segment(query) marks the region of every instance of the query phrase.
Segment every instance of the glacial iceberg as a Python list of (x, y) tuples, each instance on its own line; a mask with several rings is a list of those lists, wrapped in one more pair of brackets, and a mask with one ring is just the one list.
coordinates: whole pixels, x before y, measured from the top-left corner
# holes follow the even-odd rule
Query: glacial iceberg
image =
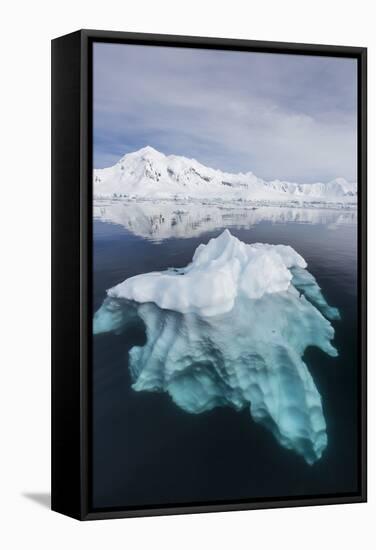
[(123, 333), (136, 322), (143, 322), (146, 334), (146, 345), (130, 348), (129, 365), (135, 391), (166, 391), (178, 406), (190, 413), (198, 414), (218, 406), (229, 406), (237, 410), (248, 407), (253, 419), (269, 429), (281, 445), (298, 453), (310, 464), (318, 460), (327, 446), (326, 426), (321, 397), (303, 358), (307, 346), (315, 346), (334, 358), (338, 353), (331, 343), (335, 333), (330, 321), (339, 318), (339, 310), (328, 305), (314, 277), (307, 271), (305, 260), (289, 245), (245, 244), (225, 230), (221, 235), (196, 249), (191, 263), (184, 268), (139, 275), (126, 280), (108, 291), (108, 295), (94, 317), (94, 334), (111, 331)]

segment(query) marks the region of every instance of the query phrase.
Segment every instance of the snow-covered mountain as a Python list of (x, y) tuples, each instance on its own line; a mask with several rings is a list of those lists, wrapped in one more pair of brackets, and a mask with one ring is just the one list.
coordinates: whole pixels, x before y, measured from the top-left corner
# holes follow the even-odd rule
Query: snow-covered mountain
[(167, 156), (148, 146), (137, 151), (123, 156), (114, 166), (102, 169), (95, 169), (93, 174), (95, 198), (114, 198), (179, 199), (213, 200), (232, 201), (237, 200), (272, 203), (287, 202), (302, 204), (307, 202), (338, 203), (356, 204), (357, 198), (357, 184), (348, 182), (342, 178), (337, 178), (327, 183), (300, 184), (277, 180), (265, 181), (250, 172), (234, 174), (206, 167), (195, 160), (173, 155)]

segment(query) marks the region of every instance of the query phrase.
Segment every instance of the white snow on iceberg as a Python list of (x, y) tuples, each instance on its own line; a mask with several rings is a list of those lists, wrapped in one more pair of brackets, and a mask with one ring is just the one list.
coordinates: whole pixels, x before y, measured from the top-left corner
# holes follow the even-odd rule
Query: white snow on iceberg
[(130, 278), (109, 290), (108, 296), (141, 302), (153, 302), (163, 309), (169, 309), (183, 313), (196, 312), (204, 316), (216, 315), (230, 311), (238, 294), (251, 299), (261, 298), (264, 294), (285, 291), (289, 288), (292, 277), (289, 267), (306, 267), (305, 260), (289, 246), (260, 244), (248, 245), (238, 240), (226, 229), (219, 237), (210, 240), (207, 245), (201, 244), (195, 251), (192, 262), (186, 267), (181, 269), (171, 269), (164, 272), (153, 272)]
[(145, 327), (146, 343), (142, 346), (134, 346), (129, 353), (129, 364), (133, 380), (133, 388), (138, 391), (166, 391), (178, 406), (190, 413), (201, 413), (218, 406), (230, 406), (237, 410), (248, 407), (254, 420), (266, 426), (282, 446), (297, 452), (310, 464), (318, 460), (327, 446), (326, 424), (320, 395), (303, 359), (307, 346), (316, 346), (332, 357), (338, 353), (331, 343), (335, 332), (329, 320), (339, 318), (338, 310), (329, 306), (313, 276), (307, 271), (304, 259), (290, 247), (281, 245), (245, 244), (225, 230), (220, 236), (197, 248), (190, 264), (184, 268), (140, 275), (127, 280), (108, 291), (108, 296), (94, 317), (94, 334), (111, 331), (120, 333), (141, 320)]

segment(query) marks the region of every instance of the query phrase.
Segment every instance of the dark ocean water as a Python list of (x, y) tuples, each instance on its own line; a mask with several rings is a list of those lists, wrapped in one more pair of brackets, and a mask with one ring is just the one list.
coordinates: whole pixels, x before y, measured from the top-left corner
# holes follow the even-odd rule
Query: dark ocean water
[[(261, 242), (290, 245), (306, 259), (309, 271), (315, 276), (329, 304), (340, 309), (341, 320), (333, 322), (336, 334), (334, 344), (340, 355), (336, 358), (329, 357), (318, 349), (308, 349), (304, 357), (322, 398), (327, 427), (328, 446), (321, 459), (313, 465), (308, 465), (301, 456), (280, 446), (271, 433), (262, 426), (255, 423), (247, 410), (237, 412), (227, 407), (196, 415), (187, 413), (177, 407), (166, 393), (134, 392), (128, 368), (128, 351), (134, 345), (142, 345), (145, 336), (136, 330), (125, 335), (101, 334), (93, 338), (93, 506), (97, 508), (146, 506), (198, 502), (217, 502), (275, 497), (351, 493), (358, 490), (358, 428), (357, 301), (357, 256), (355, 223), (338, 224), (278, 223), (263, 221), (250, 228), (238, 228), (226, 225), (234, 235), (246, 243)], [(183, 267), (190, 261), (197, 246), (220, 234), (223, 228), (186, 239), (172, 238), (157, 242), (137, 236), (121, 225), (94, 220), (94, 311), (101, 305), (107, 289), (133, 275), (172, 267)]]

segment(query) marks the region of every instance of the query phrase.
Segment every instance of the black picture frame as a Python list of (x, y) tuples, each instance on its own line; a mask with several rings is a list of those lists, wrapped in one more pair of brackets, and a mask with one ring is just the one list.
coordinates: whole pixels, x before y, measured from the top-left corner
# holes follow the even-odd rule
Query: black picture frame
[[(367, 498), (367, 427), (366, 306), (367, 284), (366, 277), (367, 197), (367, 48), (354, 47), (256, 41), (89, 30), (81, 30), (52, 40), (52, 509), (77, 519), (84, 520), (145, 516), (300, 506), (365, 502)], [(91, 509), (91, 431), (90, 427), (91, 343), (92, 189), (92, 154), (91, 147), (92, 125), (92, 43), (104, 42), (197, 48), (356, 58), (358, 66), (358, 300), (359, 359), (360, 379), (358, 400), (359, 406), (359, 455), (358, 492), (349, 494), (308, 495), (303, 498), (253, 499), (248, 501), (178, 505), (99, 510)]]

